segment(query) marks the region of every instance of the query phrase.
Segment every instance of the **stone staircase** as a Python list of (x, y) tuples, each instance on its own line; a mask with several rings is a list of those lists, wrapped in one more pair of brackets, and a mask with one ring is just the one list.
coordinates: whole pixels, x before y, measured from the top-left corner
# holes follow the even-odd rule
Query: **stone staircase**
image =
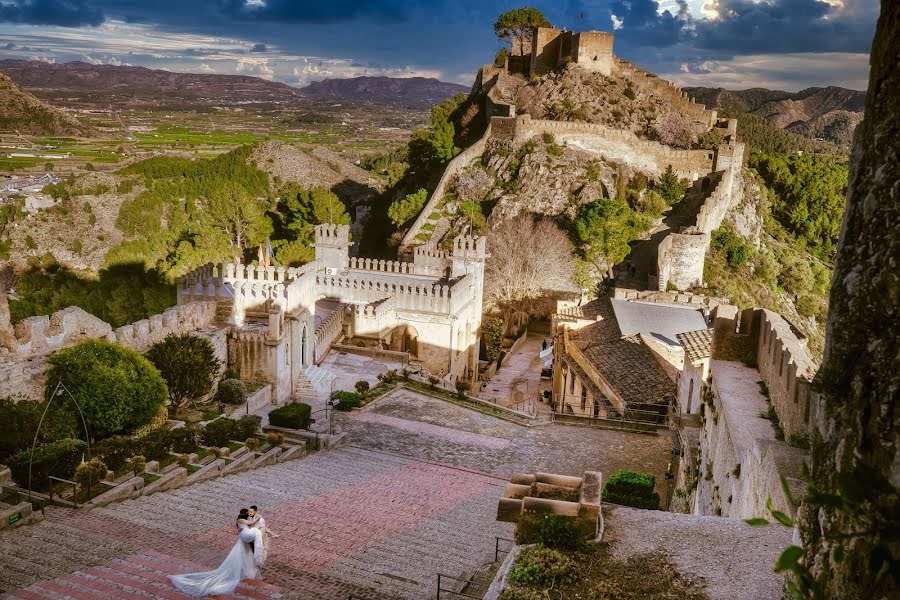
[(233, 315), (233, 301), (231, 298), (223, 299), (219, 298), (217, 301), (215, 319), (215, 323), (226, 324), (231, 320)]
[(450, 220), (446, 217), (441, 217), (441, 219), (437, 222), (433, 231), (428, 245), (438, 247), (450, 229), (451, 225)]
[[(108, 563), (83, 569), (56, 579), (38, 582), (16, 591), (0, 596), (5, 600), (47, 600), (113, 598), (133, 600), (146, 600), (150, 598), (164, 598), (168, 600), (187, 600), (191, 597), (176, 590), (167, 576), (181, 573), (207, 571), (209, 567), (150, 550), (141, 553), (114, 559)], [(234, 598), (249, 600), (265, 600), (282, 597), (281, 590), (277, 587), (260, 581), (242, 582), (233, 594)]]
[(331, 386), (336, 377), (325, 368), (315, 365), (310, 365), (299, 374), (294, 394), (304, 401), (310, 404), (315, 408), (319, 406), (324, 406), (331, 392)]

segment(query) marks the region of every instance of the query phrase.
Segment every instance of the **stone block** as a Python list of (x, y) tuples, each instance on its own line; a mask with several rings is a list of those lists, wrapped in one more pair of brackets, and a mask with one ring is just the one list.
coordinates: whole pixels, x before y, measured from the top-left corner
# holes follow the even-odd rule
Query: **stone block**
[(160, 463), (157, 461), (149, 461), (146, 463), (145, 472), (148, 473), (155, 474), (159, 473), (160, 467)]

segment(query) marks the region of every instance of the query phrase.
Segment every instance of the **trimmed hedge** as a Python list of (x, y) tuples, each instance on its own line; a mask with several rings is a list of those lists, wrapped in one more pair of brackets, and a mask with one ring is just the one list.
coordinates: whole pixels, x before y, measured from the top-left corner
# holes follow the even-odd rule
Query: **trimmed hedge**
[(247, 399), (247, 388), (243, 381), (236, 379), (226, 379), (220, 382), (216, 396), (216, 399), (222, 403), (236, 405), (242, 404)]
[(201, 438), (206, 445), (216, 447), (226, 447), (231, 440), (244, 440), (253, 436), (257, 433), (261, 419), (260, 417), (249, 415), (235, 421), (224, 417), (221, 417), (207, 424), (201, 434)]
[(269, 413), (269, 421), (272, 426), (282, 427), (292, 429), (308, 429), (310, 420), (311, 409), (310, 405), (303, 403), (291, 403), (276, 409)]
[[(50, 476), (67, 479), (71, 479), (82, 458), (86, 458), (87, 448), (87, 443), (82, 440), (74, 439), (65, 439), (45, 444), (35, 448), (32, 466), (32, 490), (42, 490), (50, 487)], [(22, 487), (28, 487), (28, 478), (30, 449), (25, 449), (10, 457), (8, 464), (14, 480)]]
[(620, 470), (611, 476), (604, 487), (602, 497), (603, 501), (639, 508), (658, 509), (660, 500), (658, 493), (654, 491), (655, 485), (655, 478), (652, 474), (624, 470)]
[(338, 404), (333, 404), (334, 410), (345, 411), (349, 411), (362, 405), (362, 398), (359, 393), (347, 391), (336, 391), (330, 396), (333, 403), (336, 399)]

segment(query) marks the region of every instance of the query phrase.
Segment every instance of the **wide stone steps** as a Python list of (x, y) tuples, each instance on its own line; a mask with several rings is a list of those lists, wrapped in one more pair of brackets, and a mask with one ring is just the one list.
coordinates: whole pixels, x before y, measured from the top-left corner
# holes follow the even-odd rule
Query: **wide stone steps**
[[(111, 560), (105, 564), (82, 569), (54, 579), (37, 582), (26, 587), (0, 596), (1, 599), (44, 600), (81, 600), (101, 598), (120, 598), (128, 600), (145, 600), (153, 598), (162, 598), (166, 600), (190, 600), (191, 597), (178, 591), (169, 579), (169, 575), (191, 572), (208, 571), (209, 567), (157, 552), (149, 550), (145, 552)], [(282, 597), (281, 590), (275, 586), (259, 581), (245, 581), (240, 584), (232, 597), (244, 600), (266, 600)]]
[(446, 217), (441, 217), (435, 225), (435, 227), (433, 231), (428, 245), (438, 247), (450, 229), (451, 225), (450, 220)]

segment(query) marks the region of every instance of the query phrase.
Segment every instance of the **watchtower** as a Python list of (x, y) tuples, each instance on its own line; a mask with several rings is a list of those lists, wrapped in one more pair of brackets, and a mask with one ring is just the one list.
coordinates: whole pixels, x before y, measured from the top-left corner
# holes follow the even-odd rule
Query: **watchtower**
[(328, 270), (341, 271), (346, 270), (349, 266), (350, 232), (348, 225), (320, 224), (314, 228), (315, 241), (313, 245), (315, 249), (315, 257), (321, 267)]

